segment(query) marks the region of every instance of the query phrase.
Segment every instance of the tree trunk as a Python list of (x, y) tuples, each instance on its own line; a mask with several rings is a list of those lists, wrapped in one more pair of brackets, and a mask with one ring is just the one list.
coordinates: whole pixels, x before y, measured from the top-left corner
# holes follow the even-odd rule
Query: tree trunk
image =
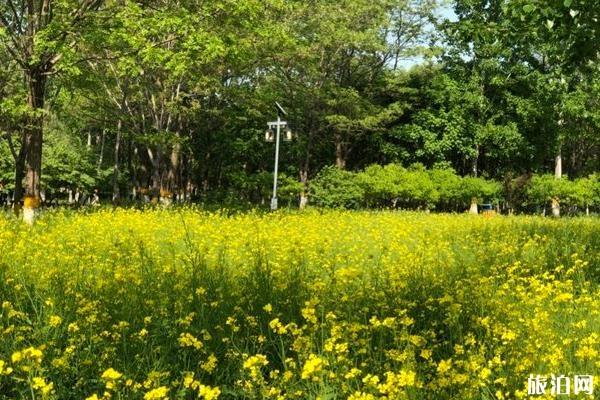
[(138, 195), (137, 191), (139, 186), (139, 182), (137, 178), (137, 172), (134, 166), (134, 162), (133, 158), (137, 151), (137, 147), (134, 151), (133, 147), (132, 140), (127, 140), (127, 152), (128, 156), (127, 161), (127, 165), (129, 176), (129, 193), (131, 193), (131, 200), (134, 201), (136, 200)]
[(478, 202), (477, 198), (473, 197), (471, 201), (471, 204), (469, 212), (471, 214), (478, 215)]
[(185, 172), (187, 168), (187, 159), (186, 154), (182, 153), (180, 162), (179, 175), (178, 173), (179, 184), (180, 202), (184, 203), (187, 202), (187, 183), (186, 176)]
[(97, 175), (99, 175), (102, 167), (104, 157), (105, 137), (105, 132), (103, 129), (102, 131), (100, 140), (101, 144), (99, 158), (97, 164)]
[[(555, 161), (555, 179), (562, 179), (562, 144), (559, 144), (557, 155)], [(560, 199), (556, 198), (552, 198), (552, 212), (553, 216), (557, 218), (560, 217)]]
[(152, 166), (152, 176), (151, 180), (152, 184), (152, 197), (151, 202), (157, 205), (160, 199), (161, 179), (160, 169), (161, 161), (161, 154), (162, 150), (159, 148), (154, 156), (149, 149), (149, 153), (150, 159)]
[(302, 186), (302, 190), (300, 194), (299, 207), (301, 210), (305, 209), (308, 203), (308, 170), (309, 169), (305, 168), (304, 169), (300, 171), (300, 179)]
[(184, 153), (182, 156), (180, 172), (180, 178), (181, 190), (182, 202), (188, 202), (190, 192), (189, 189), (190, 184), (189, 179), (189, 164), (188, 155)]
[[(170, 205), (170, 203), (173, 199), (174, 195), (178, 193), (180, 189), (180, 182), (179, 178), (180, 162), (181, 145), (178, 140), (174, 145), (171, 152), (169, 159), (169, 168), (167, 176), (167, 186), (165, 193), (163, 204)], [(178, 139), (180, 135), (177, 133)]]
[(120, 163), (120, 149), (121, 139), (122, 121), (120, 118), (117, 123), (117, 129), (115, 141), (114, 156), (113, 182), (113, 193), (112, 198), (113, 204), (117, 205), (120, 201), (119, 175)]
[(555, 176), (557, 179), (561, 179), (562, 177), (562, 153), (560, 149), (555, 159)]
[(475, 157), (473, 158), (471, 168), (471, 172), (473, 177), (477, 177), (478, 176), (479, 168), (479, 156), (480, 150), (478, 144), (475, 149), (476, 153)]
[(203, 175), (202, 184), (202, 196), (206, 199), (208, 192), (211, 188), (210, 173), (210, 164), (212, 161), (212, 153), (209, 148), (209, 150), (205, 152), (204, 161), (202, 168), (202, 177)]
[(14, 181), (15, 187), (13, 195), (13, 210), (16, 215), (19, 215), (21, 211), (21, 203), (23, 196), (23, 181), (25, 174), (25, 159), (26, 153), (25, 138), (23, 138), (20, 149), (15, 160), (15, 183)]
[(341, 169), (346, 169), (346, 151), (344, 142), (341, 133), (337, 133), (334, 135), (335, 145), (336, 166)]
[(317, 132), (315, 128), (314, 119), (311, 119), (308, 125), (309, 127), (304, 159), (300, 168), (300, 180), (302, 184), (302, 190), (300, 194), (299, 205), (300, 210), (305, 209), (308, 204), (309, 200), (309, 184), (308, 179), (310, 166), (310, 162), (312, 154), (313, 142)]
[(37, 69), (27, 70), (28, 92), (28, 103), (29, 111), (28, 122), (25, 129), (25, 137), (24, 144), (26, 148), (25, 153), (25, 177), (24, 196), (23, 219), (27, 224), (32, 225), (35, 221), (36, 215), (41, 202), (40, 193), (40, 184), (42, 161), (43, 125), (43, 114), (45, 91), (45, 76)]

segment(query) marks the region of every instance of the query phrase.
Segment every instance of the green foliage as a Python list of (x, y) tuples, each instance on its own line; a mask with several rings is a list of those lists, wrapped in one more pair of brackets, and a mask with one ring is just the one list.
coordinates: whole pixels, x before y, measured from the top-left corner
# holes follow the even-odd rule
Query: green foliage
[(484, 166), (488, 171), (491, 166), (497, 167), (496, 173), (509, 169), (512, 163), (518, 160), (527, 145), (522, 127), (515, 123), (505, 107), (499, 107), (497, 103), (505, 100), (496, 95), (490, 99), (487, 94), (489, 84), (483, 73), (473, 70), (473, 66), (466, 66), (459, 63), (454, 70), (449, 72), (439, 68), (415, 68), (407, 77), (400, 75), (396, 84), (407, 84), (402, 81), (408, 78), (408, 85), (413, 86), (418, 94), (413, 100), (414, 106), (407, 116), (407, 123), (394, 126), (391, 130), (391, 135), (402, 147), (397, 158), (404, 163), (424, 162), (428, 167), (446, 162), (462, 174), (478, 173)]
[(278, 190), (278, 198), (285, 203), (295, 206), (300, 195), (304, 189), (304, 185), (294, 178), (285, 174), (279, 175)]
[(598, 175), (590, 175), (589, 177), (576, 179), (572, 184), (572, 196), (574, 203), (578, 206), (586, 208), (592, 206), (596, 206), (600, 205), (600, 179)]
[[(600, 186), (597, 175), (592, 175), (588, 177), (572, 180), (562, 179), (553, 181), (551, 176), (546, 175), (537, 179), (533, 178), (532, 183), (535, 195), (536, 191), (545, 193), (547, 198), (549, 193), (551, 198), (555, 198), (563, 204), (573, 207), (579, 207), (583, 209), (600, 205)], [(541, 200), (541, 196), (537, 199)]]
[(457, 208), (460, 203), (462, 196), (461, 194), (462, 190), (462, 180), (460, 176), (458, 176), (454, 170), (447, 168), (435, 168), (428, 171), (430, 178), (437, 190), (439, 198), (436, 206), (442, 210), (452, 210)]
[(412, 208), (421, 208), (430, 209), (439, 199), (439, 194), (437, 189), (428, 172), (420, 165), (414, 165), (408, 170), (397, 164), (390, 164), (383, 167), (377, 165), (373, 165), (367, 168), (362, 172), (358, 174), (358, 178), (364, 188), (365, 194), (365, 203), (369, 206), (374, 206), (385, 207), (390, 206), (394, 207), (401, 206)]
[(486, 201), (487, 202), (497, 202), (501, 191), (501, 187), (499, 183), (481, 178), (477, 177), (465, 177), (461, 179), (461, 184), (460, 197), (464, 204), (469, 204), (474, 199), (478, 202)]
[(44, 149), (42, 170), (46, 173), (46, 178), (43, 182), (44, 188), (48, 191), (57, 191), (61, 189), (71, 189), (78, 188), (81, 190), (91, 190), (97, 185), (102, 177), (97, 175), (90, 153), (78, 139), (66, 134), (60, 130), (49, 130), (46, 135), (47, 146)]
[(546, 174), (545, 175), (533, 176), (530, 183), (527, 193), (530, 201), (540, 205), (546, 205), (554, 199), (555, 199), (569, 203), (572, 198), (572, 183), (567, 179), (557, 179), (554, 175)]
[(354, 208), (361, 206), (366, 207), (419, 209), (464, 210), (475, 197), (481, 202), (485, 201), (497, 203), (500, 199), (501, 185), (494, 181), (471, 177), (461, 178), (451, 169), (436, 169), (428, 170), (418, 163), (407, 169), (398, 164), (389, 164), (385, 166), (373, 165), (358, 173), (353, 173), (332, 167), (324, 168), (311, 185), (311, 191), (314, 203), (320, 206)]
[[(249, 174), (242, 172), (236, 171), (228, 174), (229, 181), (229, 190), (227, 192), (229, 197), (228, 202), (235, 204), (241, 197), (249, 199), (255, 203), (268, 204), (272, 196), (273, 178), (273, 174), (269, 172), (262, 172), (254, 174)], [(303, 189), (303, 185), (295, 179), (285, 173), (279, 173), (278, 178), (278, 186), (277, 195), (282, 205), (288, 205), (295, 204)]]
[(9, 148), (7, 141), (3, 140), (0, 140), (0, 193), (3, 189), (7, 190), (8, 189), (12, 190), (14, 186), (14, 173), (13, 168), (14, 160)]
[(386, 166), (373, 165), (366, 168), (363, 172), (359, 173), (357, 178), (364, 189), (365, 198), (367, 206), (391, 206), (393, 201), (402, 195), (403, 188), (402, 185), (406, 175), (406, 170), (397, 164), (390, 164)]
[[(280, 195), (283, 203), (293, 204), (312, 179), (314, 204), (348, 207), (385, 207), (463, 211), (473, 197), (484, 203), (501, 201), (497, 181), (503, 181), (504, 201), (508, 209), (523, 209), (549, 201), (550, 193), (560, 193), (561, 203), (583, 208), (596, 203), (589, 176), (600, 169), (600, 71), (594, 63), (598, 50), (598, 3), (581, 0), (513, 0), (505, 1), (455, 0), (456, 21), (435, 20), (440, 1), (377, 0), (311, 1), (254, 0), (113, 2), (85, 0), (85, 13), (74, 15), (75, 0), (51, 0), (52, 14), (43, 20), (30, 19), (25, 12), (15, 14), (8, 4), (27, 5), (21, 0), (0, 5), (0, 178), (5, 188), (14, 186), (15, 163), (32, 111), (28, 102), (28, 75), (36, 71), (47, 77), (44, 107), (35, 112), (43, 117), (46, 136), (42, 184), (47, 192), (78, 187), (88, 191), (97, 186), (109, 198), (114, 176), (122, 195), (134, 188), (146, 191), (161, 188), (171, 193), (185, 191), (188, 198), (266, 205), (271, 195), (273, 147), (262, 140), (265, 123), (275, 118), (274, 101), (282, 103), (297, 139), (282, 145)], [(577, 179), (574, 184), (535, 181), (529, 188), (529, 175), (550, 171), (560, 150), (566, 174)], [(404, 57), (436, 56), (405, 70)], [(103, 131), (102, 139), (83, 146), (81, 138), (89, 132), (94, 139)], [(319, 170), (332, 163), (353, 173)], [(346, 188), (331, 195), (346, 178)], [(34, 43), (28, 52), (20, 43)]]
[(310, 187), (312, 200), (316, 205), (323, 207), (337, 207), (341, 208), (354, 209), (359, 207), (363, 199), (365, 193), (359, 181), (354, 173), (340, 169), (334, 166), (330, 166), (322, 169), (312, 182)]

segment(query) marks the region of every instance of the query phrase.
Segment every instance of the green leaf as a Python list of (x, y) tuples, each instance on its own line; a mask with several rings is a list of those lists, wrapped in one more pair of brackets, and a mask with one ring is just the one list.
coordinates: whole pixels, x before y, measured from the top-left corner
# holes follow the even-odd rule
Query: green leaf
[(563, 3), (565, 7), (568, 7), (566, 8), (570, 7), (573, 1), (571, 0), (564, 0), (564, 3)]
[(523, 11), (526, 13), (531, 13), (535, 10), (535, 6), (531, 4), (527, 4), (523, 6)]

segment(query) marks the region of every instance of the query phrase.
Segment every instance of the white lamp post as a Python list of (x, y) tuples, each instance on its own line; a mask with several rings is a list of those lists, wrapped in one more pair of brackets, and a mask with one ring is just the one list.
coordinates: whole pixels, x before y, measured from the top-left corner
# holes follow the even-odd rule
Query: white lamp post
[(284, 129), (284, 134), (283, 141), (292, 141), (292, 132), (286, 121), (282, 121), (280, 117), (287, 115), (286, 111), (282, 108), (280, 104), (276, 102), (275, 104), (277, 109), (277, 121), (272, 122), (268, 122), (268, 129), (265, 134), (265, 140), (268, 142), (276, 142), (274, 172), (273, 195), (271, 201), (271, 210), (274, 211), (278, 208), (277, 192), (278, 176), (278, 168), (280, 144), (280, 138), (282, 129)]

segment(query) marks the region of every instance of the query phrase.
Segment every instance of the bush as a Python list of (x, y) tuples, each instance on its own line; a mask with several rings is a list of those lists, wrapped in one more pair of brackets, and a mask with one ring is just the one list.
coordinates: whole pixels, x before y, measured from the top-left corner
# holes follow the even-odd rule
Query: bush
[(585, 209), (589, 212), (589, 208), (591, 207), (600, 205), (600, 181), (598, 175), (591, 175), (586, 178), (580, 178), (573, 182), (572, 189), (572, 200), (574, 204)]
[[(504, 183), (477, 177), (460, 177), (452, 168), (435, 168), (428, 171), (422, 164), (415, 164), (407, 168), (397, 164), (389, 164), (385, 166), (372, 165), (357, 173), (350, 172), (333, 167), (325, 167), (311, 183), (311, 194), (315, 205), (323, 207), (336, 207), (352, 209), (361, 207), (376, 208), (437, 209), (443, 211), (464, 211), (474, 199), (479, 203), (483, 202), (498, 203), (504, 200), (511, 211), (518, 207), (532, 207), (547, 206), (555, 197), (563, 205), (571, 208), (571, 212), (579, 208), (589, 212), (590, 208), (600, 206), (600, 182), (598, 174), (572, 181), (567, 179), (557, 179), (552, 175), (525, 175), (515, 178), (507, 177)], [(291, 195), (301, 189), (289, 181)]]
[(329, 166), (322, 169), (310, 185), (310, 193), (315, 204), (322, 207), (332, 207), (352, 209), (359, 208), (363, 200), (365, 193), (357, 178), (357, 175), (351, 172), (343, 170), (333, 166)]
[(297, 201), (300, 195), (304, 188), (304, 185), (296, 179), (285, 174), (281, 174), (279, 177), (278, 190), (278, 196), (283, 203), (291, 204)]
[(497, 202), (499, 199), (501, 191), (501, 185), (494, 181), (476, 177), (465, 177), (461, 179), (461, 187), (459, 191), (459, 197), (463, 205), (467, 205), (471, 203), (474, 198), (478, 202), (484, 201)]
[(511, 214), (517, 210), (525, 210), (522, 208), (528, 204), (528, 190), (531, 178), (531, 174), (524, 174), (515, 177), (512, 173), (506, 175), (502, 185), (502, 198), (504, 202), (504, 205), (507, 210)]
[(527, 191), (527, 195), (530, 203), (547, 206), (553, 199), (558, 199), (565, 204), (569, 204), (574, 201), (572, 182), (565, 178), (563, 179), (557, 179), (554, 175), (548, 174), (536, 175), (532, 177)]
[(324, 168), (310, 186), (315, 205), (329, 207), (356, 208), (360, 206), (373, 207), (385, 207), (415, 209), (426, 209), (461, 210), (468, 206), (473, 198), (485, 201), (498, 201), (502, 186), (496, 182), (473, 177), (461, 178), (451, 169), (439, 169), (427, 170), (422, 164), (415, 164), (407, 169), (398, 164), (389, 164), (385, 166), (372, 165), (357, 174), (332, 167)]
[(373, 165), (367, 168), (362, 172), (358, 174), (358, 179), (365, 192), (365, 202), (367, 206), (381, 206), (385, 207), (390, 206), (395, 208), (401, 206), (408, 208), (424, 208), (428, 209), (433, 208), (440, 197), (435, 184), (431, 179), (427, 171), (422, 165), (418, 164), (411, 166), (408, 170), (397, 164), (390, 164), (384, 167), (377, 165)]
[(427, 170), (420, 164), (415, 164), (410, 167), (406, 174), (404, 182), (404, 204), (411, 208), (420, 208), (433, 209), (440, 199), (440, 196), (438, 188), (431, 178)]
[(436, 204), (436, 208), (447, 211), (454, 210), (458, 210), (461, 198), (461, 177), (457, 175), (453, 169), (449, 168), (436, 168), (429, 171), (428, 172), (431, 181), (435, 187), (438, 194), (438, 199)]
[(392, 206), (395, 199), (400, 196), (402, 181), (406, 173), (405, 169), (396, 164), (390, 164), (384, 167), (379, 165), (374, 165), (367, 167), (364, 171), (359, 173), (357, 177), (358, 181), (364, 192), (365, 202), (367, 206), (377, 206), (382, 207)]

